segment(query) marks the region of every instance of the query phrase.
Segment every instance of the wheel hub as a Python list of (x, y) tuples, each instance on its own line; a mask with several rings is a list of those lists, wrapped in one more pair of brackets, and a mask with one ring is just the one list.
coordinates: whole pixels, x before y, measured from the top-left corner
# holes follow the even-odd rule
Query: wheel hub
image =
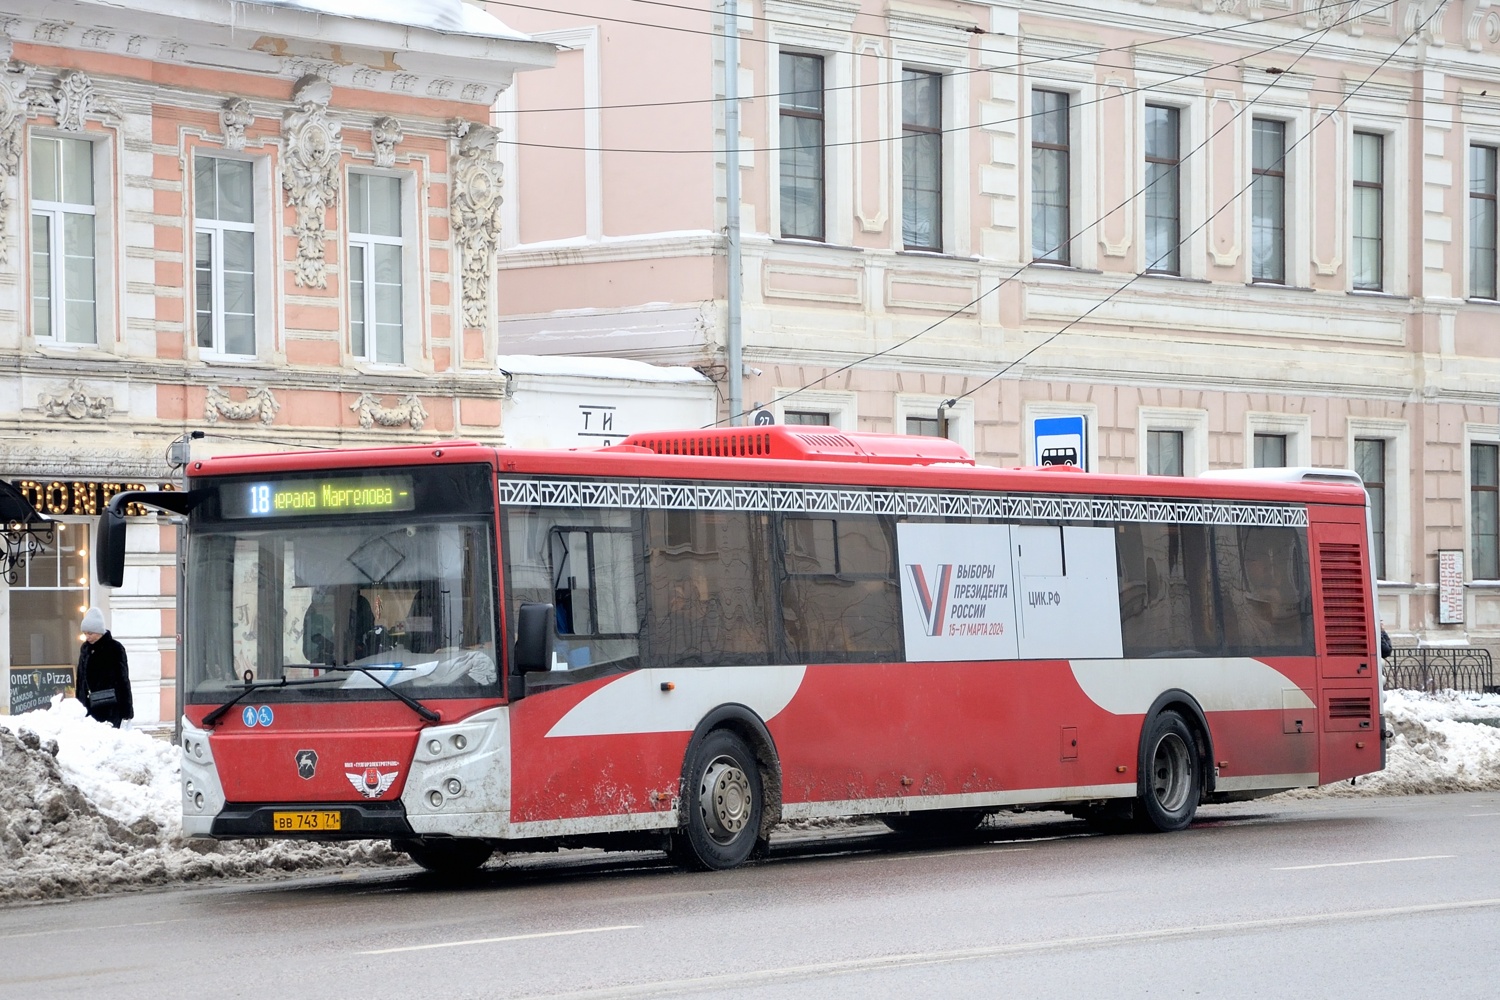
[(753, 804), (750, 782), (744, 770), (730, 758), (721, 757), (714, 760), (705, 770), (700, 789), (700, 806), (708, 833), (716, 842), (725, 843), (731, 841), (743, 831), (750, 820)]
[(1191, 759), (1188, 747), (1182, 738), (1176, 733), (1168, 733), (1157, 743), (1153, 757), (1151, 776), (1153, 795), (1162, 809), (1168, 812), (1177, 812), (1185, 804), (1191, 784), (1190, 773)]

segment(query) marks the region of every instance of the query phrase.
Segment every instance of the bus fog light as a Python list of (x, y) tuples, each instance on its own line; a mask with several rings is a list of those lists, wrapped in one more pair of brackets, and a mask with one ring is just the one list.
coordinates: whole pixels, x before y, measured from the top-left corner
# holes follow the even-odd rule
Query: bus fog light
[(442, 749), (442, 745), (440, 741), (436, 739), (429, 740), (427, 747), (428, 751), (433, 755), (437, 755), (441, 753)]
[(455, 749), (460, 750), (464, 750), (467, 745), (467, 738), (462, 734), (455, 734), (452, 739), (452, 743)]
[(455, 777), (447, 780), (445, 784), (446, 789), (449, 795), (456, 796), (462, 792), (463, 787), (460, 780)]
[(203, 793), (199, 792), (194, 795), (193, 801), (195, 808), (199, 810), (203, 810), (205, 799)]
[(443, 795), (437, 790), (433, 790), (428, 793), (428, 800), (432, 807), (437, 808), (441, 808), (443, 801)]
[(194, 791), (194, 783), (190, 780), (185, 783), (185, 790), (190, 796)]

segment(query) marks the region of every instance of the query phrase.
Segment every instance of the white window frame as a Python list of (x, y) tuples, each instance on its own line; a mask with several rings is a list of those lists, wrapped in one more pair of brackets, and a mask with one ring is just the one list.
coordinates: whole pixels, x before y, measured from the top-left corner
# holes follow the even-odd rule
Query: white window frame
[[(958, 400), (944, 412), (948, 425), (948, 439), (961, 445), (971, 456), (975, 454), (975, 406), (971, 397)], [(906, 420), (909, 416), (936, 418), (939, 406), (951, 397), (922, 394), (897, 394), (894, 401), (894, 434), (905, 434)]]
[[(1189, 249), (1192, 239), (1192, 227), (1187, 216), (1190, 202), (1189, 169), (1194, 147), (1189, 144), (1192, 132), (1191, 107), (1173, 99), (1162, 99), (1153, 92), (1139, 103), (1139, 154), (1136, 158), (1139, 172), (1135, 189), (1143, 192), (1139, 200), (1140, 261), (1137, 270), (1142, 274), (1153, 277), (1181, 278), (1190, 275)], [(1147, 270), (1152, 262), (1148, 246), (1149, 223), (1146, 213), (1146, 174), (1148, 165), (1145, 132), (1146, 116), (1151, 107), (1174, 111), (1177, 116), (1177, 157), (1175, 165), (1177, 177), (1177, 267), (1175, 271)]]
[[(1404, 421), (1349, 417), (1347, 422), (1346, 441), (1347, 465), (1353, 470), (1355, 441), (1361, 439), (1382, 439), (1386, 445), (1385, 518), (1383, 526), (1386, 542), (1386, 574), (1382, 582), (1410, 581), (1412, 577), (1411, 565), (1410, 510), (1411, 451), (1409, 426)], [(1465, 497), (1467, 501), (1467, 479), (1465, 479)]]
[[(1458, 186), (1463, 198), (1463, 205), (1459, 217), (1462, 228), (1462, 253), (1461, 284), (1457, 290), (1449, 290), (1453, 296), (1470, 302), (1492, 304), (1500, 300), (1500, 260), (1497, 260), (1497, 285), (1496, 298), (1475, 297), (1472, 293), (1472, 277), (1471, 256), (1473, 233), (1470, 224), (1470, 187), (1472, 176), (1469, 159), (1471, 146), (1486, 147), (1496, 151), (1497, 167), (1497, 215), (1500, 215), (1500, 128), (1470, 126), (1466, 129), (1462, 150), (1461, 179)], [(1500, 223), (1497, 223), (1496, 256), (1500, 259)]]
[(777, 424), (785, 424), (785, 411), (828, 413), (830, 418), (828, 429), (855, 433), (858, 429), (857, 395), (852, 393), (812, 390), (797, 391), (795, 387), (777, 387), (774, 391), (777, 400), (770, 405)]
[(1143, 406), (1139, 408), (1137, 419), (1137, 470), (1139, 474), (1147, 474), (1148, 448), (1147, 450), (1148, 431), (1177, 431), (1183, 434), (1183, 478), (1198, 476), (1208, 471), (1208, 442), (1209, 414), (1203, 410)]
[[(214, 283), (213, 342), (211, 347), (197, 346), (197, 302), (193, 302), (188, 341), (195, 346), (200, 357), (211, 360), (244, 361), (257, 359), (263, 350), (267, 308), (262, 305), (269, 300), (265, 284), (270, 263), (264, 259), (262, 232), (268, 231), (265, 216), (268, 198), (260, 196), (269, 186), (265, 183), (266, 163), (264, 158), (238, 156), (215, 150), (196, 150), (194, 156), (250, 163), (253, 204), (251, 224), (200, 219), (196, 213), (196, 189), (190, 204), (193, 214), (193, 244), (190, 252), (196, 290), (196, 236), (201, 232), (209, 232), (213, 239), (211, 279)], [(228, 353), (224, 349), (223, 308), (223, 257), (222, 234), (226, 231), (251, 232), (253, 239), (254, 280), (253, 285), (254, 307), (255, 350), (249, 354)]]
[[(35, 189), (31, 171), (31, 149), (29, 145), (24, 154), (27, 182), (28, 209), (25, 219), (27, 242), (27, 273), (31, 276), (32, 242), (32, 224), (35, 216), (42, 215), (48, 219), (49, 247), (49, 288), (51, 292), (48, 307), (50, 334), (35, 336), (38, 342), (53, 347), (72, 349), (99, 348), (104, 343), (103, 326), (106, 286), (102, 272), (107, 258), (107, 234), (101, 224), (100, 201), (108, 174), (100, 169), (102, 142), (88, 135), (62, 134), (39, 131), (30, 136), (31, 141), (74, 141), (87, 143), (90, 148), (92, 203), (87, 205), (60, 201), (44, 201), (31, 196)], [(69, 341), (66, 336), (66, 261), (62, 249), (62, 224), (64, 215), (86, 215), (94, 219), (93, 265), (94, 337), (92, 341)], [(27, 323), (35, 329), (35, 299), (28, 293), (26, 304)]]
[(1244, 441), (1245, 449), (1244, 468), (1254, 468), (1254, 438), (1256, 434), (1267, 434), (1284, 435), (1287, 440), (1287, 469), (1311, 466), (1311, 417), (1303, 415), (1252, 412), (1247, 414)]
[[(1409, 195), (1403, 184), (1405, 162), (1408, 154), (1407, 132), (1383, 122), (1353, 117), (1347, 126), (1350, 169), (1349, 188), (1353, 189), (1352, 160), (1353, 138), (1355, 131), (1382, 137), (1383, 207), (1382, 289), (1378, 290), (1355, 289), (1351, 266), (1347, 273), (1347, 288), (1350, 293), (1368, 296), (1406, 296), (1409, 290), (1405, 246), (1409, 231), (1407, 215), (1410, 210)], [(1464, 145), (1463, 189), (1464, 198), (1463, 217), (1466, 227), (1468, 211), (1467, 171), (1468, 143)], [(1345, 238), (1352, 251), (1355, 214), (1351, 203), (1347, 216)], [(1463, 272), (1467, 281), (1468, 243), (1463, 244), (1464, 263)], [(1382, 109), (1371, 108), (1371, 113), (1380, 113)], [(1352, 260), (1352, 252), (1346, 257)]]
[[(385, 368), (409, 368), (414, 354), (410, 340), (417, 325), (413, 321), (416, 292), (411, 234), (414, 230), (411, 177), (406, 172), (360, 168), (349, 170), (345, 180), (346, 203), (343, 212), (347, 227), (346, 254), (346, 279), (349, 286), (348, 304), (350, 312), (344, 350), (358, 363)], [(401, 250), (401, 358), (397, 361), (376, 360), (375, 283), (367, 278), (364, 283), (365, 344), (363, 353), (354, 353), (352, 341), (353, 267), (352, 263), (353, 249), (359, 246), (364, 252), (367, 274), (373, 273), (374, 250), (375, 246), (398, 246)], [(350, 178), (354, 175), (395, 178), (398, 182), (401, 235), (396, 237), (373, 234), (356, 233), (349, 222), (349, 212), (352, 207)]]
[(1464, 427), (1461, 461), (1462, 473), (1462, 511), (1464, 544), (1463, 555), (1465, 582), (1491, 585), (1500, 584), (1500, 578), (1494, 579), (1477, 576), (1476, 562), (1473, 557), (1474, 549), (1471, 494), (1473, 470), (1471, 464), (1471, 446), (1477, 444), (1500, 446), (1500, 425), (1490, 424), (1466, 423)]

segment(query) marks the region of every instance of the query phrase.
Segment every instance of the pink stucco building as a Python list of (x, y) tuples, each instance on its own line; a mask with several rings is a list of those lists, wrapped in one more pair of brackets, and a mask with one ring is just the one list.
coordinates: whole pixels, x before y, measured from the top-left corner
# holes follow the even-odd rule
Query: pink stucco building
[[(1260, 465), (1352, 466), (1365, 476), (1375, 503), (1382, 615), (1399, 641), (1487, 643), (1500, 638), (1500, 444), (1496, 163), (1500, 148), (1500, 14), (1485, 0), (1338, 4), (1295, 0), (1106, 0), (1095, 4), (937, 0), (739, 0), (745, 408), (846, 429), (950, 434), (991, 464), (1037, 462), (1037, 420), (1083, 417), (1082, 460), (1096, 470), (1181, 474)], [(488, 7), (531, 36), (565, 46), (553, 71), (528, 75), (501, 96), (496, 118), (508, 187), (498, 258), (500, 337), (510, 351), (601, 354), (705, 366), (724, 379), (727, 295), (722, 4), (641, 5), (582, 0), (569, 15), (495, 2)], [(1462, 586), (1439, 595), (1439, 556), (1462, 564)]]
[(509, 380), (496, 365), (494, 252), (501, 190), (489, 110), (518, 72), (551, 66), (556, 46), (533, 41), (459, 0), (417, 4), (331, 0), (184, 0), (170, 4), (138, 0), (22, 0), (0, 16), (0, 332), (0, 474), (59, 525), (54, 541), (0, 586), (0, 704), (17, 711), (45, 700), (77, 657), (79, 620), (89, 604), (99, 604), (130, 656), (138, 721), (173, 718), (176, 637), (174, 527), (132, 531), (126, 586), (109, 593), (92, 583), (88, 542), (100, 505), (124, 485), (169, 483), (177, 476), (168, 444), (192, 431), (206, 431), (193, 454), (229, 449), (424, 441), (459, 436), (497, 442)]

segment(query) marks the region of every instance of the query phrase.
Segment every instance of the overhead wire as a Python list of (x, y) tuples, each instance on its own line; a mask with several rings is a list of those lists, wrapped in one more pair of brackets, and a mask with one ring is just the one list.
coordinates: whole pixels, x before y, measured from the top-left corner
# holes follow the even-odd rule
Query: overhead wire
[[(946, 71), (947, 76), (986, 74), (1017, 75), (1031, 67), (1058, 63), (1081, 62), (1096, 68), (1130, 70), (1135, 67), (1126, 64), (1098, 63), (1095, 56), (1127, 52), (1211, 35), (1245, 32), (1246, 24), (1238, 23), (1167, 35), (1124, 45), (1086, 49), (1070, 55), (1019, 60), (1011, 65), (953, 68)], [(692, 106), (702, 104), (723, 104), (724, 96), (670, 101), (635, 102), (605, 105), (540, 108), (535, 107), (510, 109), (504, 113), (518, 115)], [(843, 84), (823, 88), (826, 93), (898, 85), (899, 77), (863, 83)], [(1255, 21), (1257, 27), (1283, 20), (1306, 16), (1306, 11), (1287, 11)], [(722, 37), (720, 32), (657, 24), (644, 24), (648, 27)], [(1397, 0), (1387, 0), (1355, 15), (1361, 18), (1394, 6)], [(502, 5), (550, 13), (577, 13), (513, 3), (494, 0)], [(963, 45), (923, 40), (924, 46), (939, 45), (961, 48), (966, 52), (974, 52), (967, 40)], [(741, 97), (741, 102), (782, 97), (782, 92), (770, 92), (760, 95)], [(898, 41), (903, 40), (896, 36), (860, 31), (861, 38), (875, 37)], [(590, 16), (587, 20), (617, 21), (633, 25), (643, 25), (640, 21)], [(796, 23), (739, 14), (740, 20), (760, 20), (778, 24)], [(745, 40), (770, 45), (770, 40), (752, 36)], [(1366, 0), (1337, 0), (1340, 4), (1357, 5)], [(913, 62), (902, 57), (883, 57), (905, 64)], [(660, 3), (655, 5), (685, 9), (681, 5)], [(644, 4), (654, 0), (635, 0)], [(981, 32), (979, 37), (992, 33)]]
[[(773, 396), (766, 405), (780, 403), (861, 365), (893, 353), (917, 340), (974, 307), (1007, 285), (1030, 267), (1031, 262), (1021, 264), (997, 283), (915, 333), (884, 349), (843, 365), (790, 391)], [(946, 403), (955, 403), (994, 381), (1104, 305), (1146, 272), (1140, 272), (1082, 314), (972, 388), (949, 399)], [(1133, 203), (1154, 185), (1152, 180), (1122, 201), (1038, 256), (1046, 257), (1061, 247), (1081, 238), (1112, 215)], [(1248, 102), (1227, 121), (1178, 159), (1179, 164), (1204, 149), (1210, 141), (1240, 118), (1264, 95), (1281, 82), (1283, 73), (1269, 82), (1254, 99)], [(1430, 14), (1418, 28), (1400, 42), (1322, 121), (1335, 114), (1432, 19)], [(1245, 185), (1176, 244), (1179, 248), (1243, 195), (1250, 185)], [(715, 426), (738, 419), (753, 410), (743, 410), (735, 414), (730, 414), (705, 426)], [(1291, 65), (1295, 65), (1318, 45), (1316, 40), (1295, 57)], [(1311, 128), (1283, 151), (1283, 156), (1311, 134)], [(1342, 23), (1336, 20), (1323, 29), (1323, 36)]]
[[(1203, 77), (1213, 72), (1298, 43), (1314, 36), (1320, 40), (1344, 20), (1338, 20), (1321, 29), (1296, 36), (1230, 59), (1142, 86), (1124, 87), (1109, 94), (1076, 103), (1074, 107), (1087, 107), (1138, 94), (1158, 91), (1185, 80)], [(551, 149), (578, 152), (657, 155), (722, 155), (723, 148), (670, 149), (627, 147), (590, 146), (567, 143), (547, 143), (499, 137), (498, 143), (521, 148)], [(853, 139), (802, 145), (761, 146), (761, 151), (767, 153), (806, 149), (821, 150), (898, 142), (905, 136), (893, 134), (864, 139)], [(935, 130), (943, 134), (966, 132), (1029, 120), (1033, 116), (1029, 113), (1008, 118), (983, 121)], [(1387, 0), (1379, 9), (1394, 5), (1398, 0)], [(1285, 75), (1284, 67), (1277, 75)]]

